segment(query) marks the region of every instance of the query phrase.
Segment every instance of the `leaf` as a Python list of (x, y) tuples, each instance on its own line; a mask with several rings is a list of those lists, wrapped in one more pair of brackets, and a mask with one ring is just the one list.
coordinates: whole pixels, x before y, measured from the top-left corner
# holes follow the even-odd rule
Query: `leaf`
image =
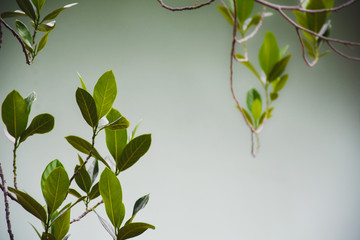
[(21, 39), (29, 51), (33, 52), (34, 51), (32, 45), (32, 38), (30, 32), (25, 24), (19, 20), (16, 20), (15, 26), (18, 33)]
[(245, 108), (242, 108), (242, 112), (243, 111), (248, 122), (252, 125), (253, 125), (253, 121), (250, 114), (249, 113)]
[(53, 116), (49, 114), (39, 114), (41, 115), (37, 115), (32, 121), (29, 126), (23, 133), (20, 138), (20, 142), (22, 142), (26, 140), (29, 136), (36, 134), (42, 134), (50, 132), (53, 129), (54, 125), (54, 121), (55, 121)]
[(253, 102), (253, 103), (251, 107), (252, 116), (253, 116), (255, 123), (260, 118), (262, 110), (262, 105), (260, 100), (259, 99), (255, 99)]
[(56, 25), (56, 21), (55, 20), (47, 23), (45, 23), (39, 24), (37, 29), (40, 31), (44, 32), (48, 32), (53, 30), (54, 29)]
[(105, 126), (104, 127), (104, 128), (112, 130), (119, 130), (128, 128), (130, 124), (128, 120), (124, 117), (122, 116), (120, 117), (116, 120), (115, 121), (110, 123)]
[(74, 6), (78, 4), (79, 3), (73, 3), (71, 4), (70, 4), (63, 6), (65, 7), (59, 8), (53, 11), (49, 14), (45, 16), (43, 20), (42, 19), (41, 24), (42, 22), (54, 19), (64, 10)]
[(67, 174), (64, 168), (60, 166), (60, 167), (55, 168), (48, 176), (45, 181), (43, 191), (43, 195), (45, 200), (47, 204), (48, 211), (50, 214), (54, 212), (61, 205), (64, 200), (66, 195), (69, 188), (69, 179)]
[(28, 16), (33, 20), (35, 21), (36, 19), (36, 14), (33, 6), (30, 0), (16, 0), (17, 3), (21, 10)]
[(281, 76), (285, 70), (288, 63), (291, 57), (291, 55), (288, 55), (278, 61), (274, 66), (270, 73), (268, 77), (268, 81), (271, 82), (277, 79), (277, 78)]
[(140, 198), (135, 202), (133, 210), (132, 216), (126, 223), (126, 224), (130, 224), (138, 212), (146, 206), (149, 200), (149, 194), (146, 195)]
[(71, 135), (64, 138), (74, 147), (74, 148), (83, 153), (89, 155), (91, 150), (91, 152), (92, 156), (96, 159), (102, 162), (105, 166), (109, 168), (109, 166), (106, 162), (97, 151), (95, 148), (92, 148), (91, 144), (85, 140), (81, 138), (76, 136)]
[(102, 225), (105, 229), (111, 236), (114, 239), (116, 239), (115, 231), (113, 227), (114, 226), (109, 225), (111, 224), (109, 223), (96, 212), (94, 211), (98, 217), (99, 220)]
[(26, 101), (22, 97), (16, 90), (14, 90), (8, 94), (4, 101), (2, 105), (2, 119), (7, 129), (8, 133), (16, 139), (18, 139), (24, 131), (25, 131), (28, 119), (28, 114)]
[(47, 42), (48, 38), (49, 32), (45, 34), (44, 35), (41, 39), (40, 38), (39, 45), (37, 51), (37, 53), (41, 51), (45, 46)]
[(260, 49), (259, 54), (259, 61), (260, 65), (266, 76), (268, 76), (276, 63), (279, 61), (280, 57), (280, 53), (278, 45), (275, 37), (273, 33), (269, 31), (269, 32), (266, 33), (264, 37), (264, 41)]
[(48, 233), (46, 234), (44, 231), (41, 238), (41, 240), (56, 240), (54, 236), (52, 234)]
[(276, 92), (274, 92), (270, 94), (270, 97), (271, 101), (275, 101), (278, 97), (278, 93)]
[[(246, 61), (242, 61), (244, 62), (240, 62), (245, 66), (249, 69), (249, 70), (253, 72), (256, 77), (261, 81), (262, 81), (260, 76), (254, 67), (251, 63), (252, 62)], [(236, 57), (240, 59), (244, 59), (244, 56), (240, 54), (236, 54)]]
[(286, 74), (282, 76), (279, 80), (274, 89), (274, 92), (279, 92), (285, 85), (288, 79), (289, 75), (287, 74)]
[(228, 23), (232, 25), (234, 24), (233, 18), (234, 17), (229, 14), (229, 10), (226, 7), (222, 6), (217, 6), (217, 8), (219, 11), (224, 17)]
[[(309, 30), (313, 31), (317, 33), (321, 30), (322, 26), (325, 24), (328, 14), (329, 13), (323, 12), (321, 13), (306, 13), (307, 24), (309, 29)], [(306, 7), (306, 9), (312, 10), (325, 9), (326, 7), (323, 1), (321, 0), (310, 0)]]
[(12, 12), (5, 12), (1, 13), (1, 18), (19, 17), (21, 17), (26, 16), (25, 12), (24, 12), (20, 10), (16, 10)]
[(15, 138), (9, 134), (6, 128), (3, 129), (3, 130), (6, 137), (11, 143), (15, 144), (16, 142)]
[(97, 127), (98, 122), (98, 118), (96, 106), (95, 102), (92, 96), (85, 90), (84, 89), (78, 88), (76, 92), (76, 101), (79, 107), (83, 117), (88, 124), (93, 128)]
[(55, 211), (52, 217), (50, 226), (54, 225), (60, 217), (73, 207), (80, 202), (86, 199), (86, 196), (83, 196), (81, 197), (74, 203), (73, 204), (69, 203), (62, 208), (59, 212), (57, 211)]
[(70, 211), (71, 213), (70, 207), (68, 210), (56, 219), (56, 221), (52, 226), (53, 233), (52, 231), (52, 233), (56, 239), (62, 239), (65, 237), (69, 230), (70, 226)]
[(63, 167), (62, 163), (57, 159), (56, 159), (52, 161), (45, 167), (45, 168), (42, 175), (41, 180), (41, 187), (42, 191), (44, 189), (44, 185), (46, 180), (52, 171), (58, 167)]
[(123, 220), (125, 213), (125, 209), (122, 202), (122, 191), (120, 183), (115, 174), (109, 169), (105, 168), (101, 175), (99, 183), (99, 190), (105, 205), (105, 209), (108, 216), (115, 229), (119, 228)]
[(88, 195), (91, 201), (92, 200), (96, 198), (100, 195), (99, 188), (99, 183), (96, 183), (92, 188), (89, 194)]
[(113, 73), (112, 70), (106, 72), (100, 77), (95, 86), (94, 89), (93, 95), (96, 105), (98, 117), (100, 119), (107, 114), (110, 110), (115, 100), (117, 94), (117, 90), (116, 81)]
[(302, 38), (302, 41), (304, 45), (307, 50), (308, 55), (312, 57), (313, 58), (315, 58), (315, 52), (313, 47), (309, 41), (305, 38)]
[(80, 74), (78, 73), (77, 73), (82, 86), (82, 90), (83, 88), (86, 92), (87, 90), (86, 86)]
[[(106, 144), (108, 149), (115, 161), (116, 162), (120, 161), (120, 157), (127, 143), (127, 129), (115, 130), (105, 129), (106, 140)], [(112, 108), (106, 117), (110, 123), (111, 122), (112, 122), (120, 117), (121, 117), (121, 115), (119, 111), (113, 108)]]
[(245, 20), (249, 18), (253, 10), (254, 5), (254, 1), (252, 0), (236, 0), (237, 6), (237, 17), (239, 21), (241, 26), (242, 26), (245, 21)]
[(156, 228), (152, 225), (145, 223), (138, 222), (134, 223), (131, 223), (127, 225), (126, 225), (119, 230), (117, 240), (122, 240), (132, 238), (137, 236), (141, 234), (147, 230), (148, 229), (154, 229)]
[(78, 165), (76, 165), (74, 172), (75, 173), (77, 172), (76, 176), (75, 177), (75, 181), (79, 187), (81, 189), (85, 192), (88, 193), (90, 192), (91, 184), (91, 179), (89, 175), (84, 166), (78, 171), (78, 170), (80, 166)]
[(88, 172), (91, 179), (91, 185), (93, 184), (96, 179), (97, 176), (99, 171), (98, 160), (94, 159), (94, 160), (89, 167)]
[(69, 192), (68, 190), (69, 194), (70, 194), (76, 197), (77, 198), (81, 198), (82, 197), (80, 193), (75, 190), (76, 189), (69, 188)]
[(131, 135), (131, 139), (130, 139), (131, 141), (134, 137), (139, 126), (140, 126), (141, 120), (137, 123), (137, 124), (133, 130)]
[(127, 169), (137, 162), (148, 150), (150, 148), (151, 142), (151, 134), (146, 134), (137, 137), (130, 141), (125, 147), (121, 155), (120, 159), (117, 163), (117, 168), (119, 172), (123, 171)]
[(30, 113), (33, 102), (36, 100), (36, 94), (34, 91), (28, 95), (29, 96), (25, 98), (25, 101), (27, 105), (27, 109), (29, 115)]
[(41, 239), (41, 236), (37, 229), (30, 223), (30, 224), (33, 228), (34, 230), (37, 234), (40, 239)]
[(46, 223), (47, 217), (45, 210), (40, 203), (39, 204), (36, 200), (26, 193), (20, 191), (16, 189), (9, 187), (8, 186), (9, 191), (15, 193), (19, 204), (26, 210), (33, 215), (39, 219), (44, 223)]
[(40, 12), (45, 2), (45, 0), (31, 0), (34, 5), (38, 11), (39, 12)]
[(253, 102), (255, 101), (253, 100), (259, 99), (260, 102), (262, 102), (260, 93), (254, 88), (250, 89), (247, 93), (247, 106), (250, 111), (251, 111)]
[(244, 31), (247, 32), (249, 28), (253, 26), (257, 26), (260, 23), (261, 19), (261, 15), (257, 14), (254, 14), (251, 19), (251, 20), (247, 25)]
[(289, 45), (287, 45), (281, 49), (280, 52), (280, 58), (283, 58), (285, 55), (289, 47)]

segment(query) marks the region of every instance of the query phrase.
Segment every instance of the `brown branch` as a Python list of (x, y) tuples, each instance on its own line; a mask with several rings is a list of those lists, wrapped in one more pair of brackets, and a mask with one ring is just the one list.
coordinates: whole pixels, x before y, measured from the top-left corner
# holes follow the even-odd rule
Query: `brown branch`
[(197, 6), (197, 1), (195, 5), (191, 6), (182, 7), (178, 8), (174, 8), (167, 5), (162, 1), (164, 0), (157, 0), (163, 8), (173, 11), (179, 11), (192, 10), (200, 8), (204, 6), (209, 5), (216, 0), (209, 0), (206, 2), (202, 3), (198, 5)]
[(305, 46), (299, 29), (296, 29), (297, 34), (302, 48), (302, 55), (305, 62), (309, 67), (314, 67), (318, 60), (318, 58), (314, 59), (314, 61), (310, 63), (306, 56)]
[(8, 195), (7, 194), (6, 183), (2, 168), (1, 163), (0, 164), (0, 176), (2, 184), (1, 183), (1, 188), (3, 192), (4, 196), (5, 209), (6, 215), (6, 220), (8, 231), (8, 235), (9, 233), (10, 240), (14, 240), (14, 236), (11, 229), (10, 213), (8, 199), (7, 200)]
[(72, 220), (70, 223), (71, 224), (75, 222), (79, 221), (89, 213), (95, 210), (95, 208), (96, 208), (103, 203), (103, 200), (102, 200), (96, 204), (93, 208), (87, 210), (77, 218)]
[(22, 48), (23, 51), (25, 56), (26, 62), (29, 65), (31, 65), (31, 63), (28, 56), (25, 45), (18, 34), (16, 33), (14, 29), (12, 29), (0, 16), (0, 24), (1, 26), (1, 22), (7, 29), (9, 29), (19, 42), (21, 44)]
[(360, 61), (360, 58), (358, 57), (352, 57), (345, 54), (333, 46), (331, 42), (330, 41), (326, 41), (329, 46), (333, 51), (342, 56), (345, 58), (350, 59), (348, 60)]

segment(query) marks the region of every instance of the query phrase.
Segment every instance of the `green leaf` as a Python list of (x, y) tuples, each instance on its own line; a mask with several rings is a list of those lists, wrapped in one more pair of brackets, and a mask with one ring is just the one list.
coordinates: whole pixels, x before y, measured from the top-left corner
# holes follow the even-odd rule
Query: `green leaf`
[(81, 138), (76, 136), (71, 135), (64, 138), (69, 142), (70, 146), (71, 145), (76, 149), (81, 152), (85, 154), (89, 155), (91, 150), (91, 152), (92, 156), (96, 159), (102, 162), (106, 167), (110, 168), (110, 166), (108, 164), (101, 156), (95, 148), (92, 148), (91, 144), (85, 140)]
[(249, 18), (253, 10), (254, 5), (254, 1), (252, 0), (236, 0), (237, 6), (237, 16), (241, 26), (242, 26), (245, 21), (245, 20)]
[(112, 107), (113, 104), (115, 100), (117, 94), (117, 90), (116, 81), (113, 73), (111, 69), (110, 71), (105, 72), (99, 79), (96, 84), (94, 88), (93, 96), (95, 101), (98, 115), (99, 120), (100, 119), (108, 113)]
[(105, 126), (104, 127), (104, 128), (112, 130), (119, 130), (128, 128), (130, 124), (128, 120), (124, 117), (122, 116), (120, 117), (116, 120), (110, 123)]
[(57, 159), (56, 159), (52, 161), (45, 167), (45, 168), (42, 175), (41, 180), (41, 187), (42, 191), (44, 189), (44, 185), (46, 180), (52, 171), (58, 167), (63, 167), (62, 163)]
[(63, 239), (68, 232), (70, 227), (70, 211), (71, 213), (70, 207), (68, 210), (59, 217), (57, 218), (55, 222), (52, 226), (52, 234), (53, 234), (55, 238), (60, 240)]
[(244, 31), (247, 32), (249, 28), (253, 26), (256, 26), (260, 23), (261, 19), (261, 15), (257, 14), (254, 14), (251, 19), (251, 20), (247, 26), (246, 27)]
[(242, 108), (242, 112), (243, 111), (248, 122), (253, 126), (253, 121), (249, 112), (244, 108)]
[(268, 81), (271, 82), (272, 82), (282, 75), (285, 70), (288, 63), (291, 57), (291, 55), (288, 55), (278, 61), (274, 66), (270, 73), (268, 77)]
[(89, 194), (88, 195), (91, 201), (92, 200), (96, 198), (100, 195), (99, 188), (99, 183), (96, 183), (92, 188)]
[(132, 140), (134, 138), (138, 128), (140, 126), (141, 120), (137, 123), (137, 124), (133, 130), (131, 135), (131, 139), (129, 140)]
[(217, 8), (219, 11), (224, 17), (228, 23), (232, 25), (234, 24), (233, 18), (234, 17), (230, 15), (228, 9), (226, 7), (222, 6), (217, 6)]
[(40, 40), (39, 45), (37, 51), (37, 53), (41, 51), (45, 46), (47, 42), (49, 33), (48, 31)]
[(115, 231), (112, 225), (103, 218), (96, 212), (95, 212), (100, 222), (105, 229), (110, 235), (113, 238), (111, 239), (116, 239)]
[(32, 42), (32, 38), (30, 32), (25, 24), (19, 20), (16, 20), (16, 22), (15, 26), (18, 33), (21, 39), (29, 51), (33, 52), (33, 48), (31, 42)]
[(86, 86), (80, 74), (78, 73), (77, 73), (82, 86), (82, 90), (83, 88), (86, 92), (87, 90)]
[(154, 229), (156, 228), (152, 225), (145, 223), (138, 222), (134, 223), (131, 223), (121, 228), (118, 233), (117, 240), (122, 240), (132, 238), (142, 234), (144, 232), (149, 229)]
[[(76, 175), (75, 178), (75, 180), (80, 189), (81, 189), (85, 192), (88, 193), (90, 192), (91, 184), (91, 179), (89, 175), (84, 166), (80, 170)], [(77, 172), (80, 166), (78, 165), (76, 165), (74, 172), (74, 173)]]
[(280, 52), (280, 58), (283, 58), (285, 55), (289, 47), (289, 45), (287, 45), (281, 49)]
[(264, 41), (260, 49), (259, 54), (259, 61), (260, 65), (266, 76), (268, 76), (276, 63), (279, 61), (280, 57), (280, 53), (278, 45), (275, 37), (273, 33), (269, 31), (269, 32), (266, 33), (264, 37)]
[(76, 101), (79, 107), (83, 117), (88, 124), (93, 128), (97, 126), (98, 124), (98, 118), (96, 106), (95, 102), (93, 98), (86, 90), (79, 88), (78, 88), (76, 92)]
[(99, 171), (98, 160), (94, 159), (94, 160), (90, 165), (88, 171), (89, 175), (91, 179), (91, 185), (93, 184), (96, 179), (97, 176)]
[(21, 17), (26, 16), (25, 12), (24, 12), (20, 10), (16, 10), (12, 12), (5, 12), (1, 13), (1, 18), (19, 17)]
[(254, 119), (255, 123), (260, 118), (262, 110), (262, 105), (260, 100), (259, 99), (255, 99), (252, 104), (251, 109), (252, 115)]
[(44, 231), (41, 237), (41, 240), (56, 240), (54, 236), (52, 234), (48, 233), (46, 234)]
[(60, 166), (60, 167), (55, 168), (48, 176), (45, 181), (43, 191), (44, 198), (47, 204), (48, 211), (51, 215), (54, 211), (58, 209), (64, 200), (66, 195), (69, 188), (69, 179), (67, 174), (64, 168)]
[(30, 0), (16, 0), (17, 3), (20, 8), (23, 12), (33, 20), (35, 21), (37, 17), (33, 6)]
[(43, 23), (38, 25), (38, 30), (44, 32), (48, 32), (53, 30), (56, 26), (56, 22), (55, 20), (47, 23)]
[(288, 79), (289, 75), (287, 74), (286, 74), (282, 76), (279, 80), (274, 88), (274, 92), (279, 92), (285, 85)]
[(27, 129), (25, 130), (21, 136), (20, 141), (21, 142), (25, 141), (29, 136), (36, 134), (42, 134), (50, 132), (53, 129), (54, 125), (54, 121), (55, 121), (53, 116), (49, 114), (41, 114), (34, 117), (34, 118)]
[[(322, 27), (325, 23), (327, 19), (328, 13), (324, 12), (320, 13), (306, 13), (307, 24), (309, 29), (309, 30), (313, 31), (317, 33), (321, 30)], [(313, 10), (324, 9), (327, 7), (326, 6), (323, 1), (324, 0), (310, 0), (306, 7), (306, 9)]]
[(265, 118), (266, 112), (265, 110), (261, 115), (259, 120), (259, 124), (257, 125), (261, 126)]
[(126, 224), (130, 224), (138, 212), (146, 206), (149, 200), (149, 194), (146, 195), (140, 198), (135, 202), (133, 210), (132, 216), (126, 223)]
[(119, 172), (123, 171), (127, 169), (133, 165), (147, 152), (150, 147), (151, 143), (151, 134), (146, 134), (137, 137), (132, 140), (127, 144), (122, 153), (120, 159), (117, 163), (117, 168)]
[(70, 4), (63, 6), (65, 7), (59, 8), (53, 11), (49, 14), (45, 16), (43, 20), (42, 19), (41, 23), (45, 21), (55, 19), (62, 11), (78, 4), (79, 3), (74, 3)]
[(29, 115), (30, 113), (33, 102), (36, 100), (36, 94), (34, 91), (28, 95), (29, 96), (25, 98), (25, 101), (27, 105), (27, 109)]
[[(240, 62), (245, 66), (250, 70), (251, 70), (256, 77), (261, 81), (262, 81), (260, 76), (254, 67), (251, 63), (252, 62), (246, 61), (242, 61), (244, 62)], [(236, 57), (239, 59), (244, 59), (244, 56), (240, 54), (236, 54)]]
[(262, 102), (260, 93), (254, 88), (250, 89), (247, 93), (247, 106), (250, 111), (251, 111), (253, 102), (255, 101), (253, 100), (259, 99), (260, 102)]
[(81, 198), (82, 197), (80, 193), (75, 190), (76, 189), (69, 188), (69, 192), (68, 190), (69, 194), (70, 194), (76, 197), (77, 198)]
[(105, 168), (101, 175), (99, 183), (99, 190), (105, 205), (105, 209), (108, 216), (115, 229), (119, 228), (124, 218), (125, 213), (125, 209), (122, 200), (122, 191), (120, 183), (118, 179), (114, 173), (109, 169)]
[(9, 187), (8, 189), (16, 195), (18, 202), (23, 208), (33, 215), (39, 219), (44, 223), (46, 223), (47, 217), (45, 210), (40, 203), (39, 203), (29, 195), (16, 189)]
[(7, 129), (8, 133), (16, 139), (18, 139), (25, 130), (27, 125), (28, 118), (27, 103), (17, 91), (13, 90), (12, 92), (8, 94), (4, 101), (2, 105), (2, 119)]
[[(115, 161), (116, 162), (120, 161), (120, 157), (127, 143), (127, 129), (115, 130), (105, 129), (106, 139), (106, 144), (108, 149)], [(106, 116), (109, 122), (112, 122), (121, 117), (121, 115), (119, 111), (113, 108), (112, 108), (108, 114)]]
[(302, 41), (304, 45), (307, 50), (308, 55), (312, 57), (313, 58), (315, 58), (315, 52), (313, 47), (309, 41), (305, 38), (302, 38)]
[(30, 223), (30, 224), (33, 228), (34, 230), (37, 234), (40, 240), (41, 238), (41, 236), (38, 230)]
[(45, 0), (32, 0), (32, 2), (38, 11), (39, 12), (40, 12), (45, 2)]
[(270, 97), (271, 101), (275, 101), (278, 97), (278, 93), (276, 92), (274, 92), (270, 94)]

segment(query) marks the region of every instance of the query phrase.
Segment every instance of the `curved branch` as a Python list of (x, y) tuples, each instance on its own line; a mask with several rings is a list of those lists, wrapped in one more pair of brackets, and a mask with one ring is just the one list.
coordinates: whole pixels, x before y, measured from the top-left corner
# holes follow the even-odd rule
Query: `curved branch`
[(297, 34), (302, 48), (302, 55), (305, 62), (309, 67), (314, 67), (317, 62), (318, 62), (318, 58), (314, 59), (314, 61), (310, 63), (306, 56), (305, 46), (299, 29), (296, 29)]
[(359, 57), (355, 57), (349, 56), (345, 54), (333, 46), (331, 42), (330, 41), (326, 41), (330, 48), (335, 52), (345, 58), (350, 59), (348, 60), (360, 61), (360, 58)]
[(0, 162), (0, 176), (2, 184), (1, 183), (1, 188), (3, 192), (4, 196), (5, 209), (6, 215), (6, 220), (8, 231), (8, 235), (9, 233), (10, 240), (14, 240), (14, 236), (11, 229), (10, 214), (8, 199), (7, 200), (8, 195), (7, 193), (5, 177), (4, 178), (2, 167)]
[(178, 8), (174, 8), (167, 5), (162, 1), (164, 0), (157, 0), (163, 8), (173, 11), (179, 11), (192, 10), (200, 8), (204, 6), (209, 5), (216, 0), (209, 0), (206, 2), (202, 3), (198, 5), (197, 6), (198, 1), (194, 4), (196, 5), (183, 7)]
[(266, 10), (265, 6), (264, 6), (260, 21), (259, 22), (257, 26), (255, 28), (252, 33), (245, 37), (239, 40), (237, 38), (236, 41), (237, 43), (241, 44), (249, 40), (255, 36), (261, 27), (265, 16), (265, 10)]
[(25, 45), (18, 34), (0, 17), (0, 24), (1, 26), (1, 22), (7, 29), (9, 29), (12, 33), (17, 39), (21, 45), (22, 47), (22, 49), (25, 55), (27, 65), (31, 65), (31, 63), (27, 54)]

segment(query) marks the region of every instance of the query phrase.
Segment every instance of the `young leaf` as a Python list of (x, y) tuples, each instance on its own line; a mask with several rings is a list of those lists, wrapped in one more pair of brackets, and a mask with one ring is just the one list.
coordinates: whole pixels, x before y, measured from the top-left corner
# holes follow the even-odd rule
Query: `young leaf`
[(103, 218), (96, 212), (94, 211), (96, 214), (100, 222), (105, 229), (110, 235), (113, 239), (116, 239), (115, 231), (113, 227), (114, 226), (111, 226), (109, 222), (108, 222)]
[(252, 16), (251, 20), (247, 25), (244, 31), (247, 32), (247, 31), (250, 27), (258, 25), (261, 19), (261, 15), (257, 14), (256, 14)]
[(280, 58), (283, 58), (285, 55), (289, 47), (289, 45), (287, 45), (281, 49), (280, 52)]
[(255, 99), (253, 102), (253, 103), (251, 107), (252, 116), (253, 116), (255, 123), (260, 118), (262, 110), (262, 105), (260, 100), (259, 99)]
[(140, 120), (135, 127), (132, 132), (130, 140), (132, 140), (135, 136), (137, 130), (140, 125), (141, 121), (142, 120)]
[(43, 191), (44, 198), (47, 204), (48, 211), (50, 214), (54, 212), (62, 203), (64, 200), (66, 195), (69, 188), (69, 179), (67, 174), (64, 168), (60, 166), (60, 167), (55, 168), (48, 176), (45, 181)]
[(76, 101), (79, 107), (83, 117), (88, 124), (93, 128), (97, 126), (98, 122), (98, 118), (96, 106), (95, 102), (92, 96), (85, 90), (81, 88), (78, 88), (76, 92)]
[(52, 31), (55, 27), (56, 26), (56, 22), (55, 20), (47, 23), (43, 23), (38, 25), (38, 30), (42, 32), (48, 32)]
[(39, 45), (37, 51), (37, 53), (41, 51), (45, 46), (47, 42), (48, 38), (49, 32), (45, 34), (44, 35), (40, 40)]
[(32, 121), (29, 126), (23, 133), (20, 138), (20, 142), (22, 142), (26, 140), (29, 136), (36, 134), (42, 134), (50, 132), (53, 129), (54, 125), (54, 121), (55, 121), (53, 116), (49, 114), (39, 114), (41, 115), (37, 115)]
[(135, 223), (131, 223), (121, 228), (118, 233), (117, 240), (122, 240), (132, 238), (137, 236), (141, 234), (147, 230), (148, 229), (154, 229), (156, 228), (152, 225), (145, 223), (137, 222)]
[(219, 11), (224, 17), (228, 23), (232, 25), (234, 24), (233, 18), (234, 17), (230, 15), (228, 9), (226, 7), (222, 6), (217, 6), (217, 8)]
[(88, 172), (91, 179), (91, 185), (93, 184), (96, 179), (96, 178), (98, 174), (99, 168), (98, 164), (98, 160), (94, 159), (94, 160), (90, 165), (88, 169)]
[(24, 131), (25, 131), (28, 119), (27, 103), (17, 91), (13, 90), (12, 92), (8, 94), (4, 101), (2, 105), (2, 119), (7, 129), (8, 133), (16, 139), (18, 139)]
[(17, 3), (21, 10), (28, 16), (33, 20), (35, 21), (36, 19), (36, 14), (33, 6), (30, 1), (31, 0), (16, 0)]
[(3, 18), (17, 17), (21, 17), (26, 16), (25, 12), (24, 12), (20, 10), (16, 10), (12, 12), (5, 12), (1, 13), (0, 17), (1, 15), (1, 18), (5, 19)]
[(146, 195), (140, 198), (135, 202), (133, 210), (132, 216), (126, 223), (126, 224), (130, 224), (138, 212), (146, 206), (149, 200), (149, 194)]
[(59, 217), (56, 220), (52, 226), (52, 233), (56, 239), (63, 239), (69, 230), (70, 226), (70, 209), (69, 209)]
[(98, 119), (100, 119), (107, 114), (110, 110), (115, 100), (117, 94), (117, 90), (116, 81), (113, 73), (111, 69), (110, 71), (105, 72), (99, 79), (96, 84), (94, 88), (93, 96), (96, 104)]
[[(88, 173), (85, 168), (86, 167), (82, 167), (80, 171), (79, 171), (75, 177), (75, 180), (80, 189), (81, 189), (85, 192), (88, 193), (90, 192), (91, 184), (91, 179)], [(74, 173), (77, 172), (80, 166), (78, 165), (76, 165), (74, 172)]]
[(96, 183), (92, 188), (89, 194), (88, 195), (89, 199), (92, 200), (96, 198), (100, 195), (99, 188), (99, 183)]
[(250, 89), (247, 93), (247, 106), (250, 111), (251, 111), (254, 100), (259, 99), (260, 102), (262, 102), (261, 100), (261, 96), (259, 92), (254, 88)]
[(29, 96), (25, 98), (25, 101), (27, 105), (27, 109), (29, 115), (30, 113), (33, 102), (36, 100), (36, 94), (34, 91), (28, 95)]
[(134, 164), (147, 152), (150, 147), (151, 143), (151, 134), (146, 134), (137, 137), (132, 140), (127, 144), (122, 153), (120, 159), (117, 163), (117, 168), (120, 172), (125, 170), (132, 166)]
[(79, 3), (73, 3), (71, 4), (65, 5), (64, 7), (57, 9), (52, 12), (44, 17), (44, 18), (41, 22), (42, 24), (42, 22), (54, 19), (64, 10), (69, 8), (78, 4)]
[(268, 76), (276, 63), (279, 61), (280, 57), (280, 53), (278, 45), (275, 37), (273, 33), (269, 31), (269, 32), (266, 33), (264, 37), (264, 41), (260, 49), (259, 54), (259, 61), (260, 65), (266, 76)]
[(47, 217), (45, 210), (42, 206), (41, 204), (40, 204), (28, 194), (20, 191), (16, 189), (9, 187), (8, 189), (16, 195), (18, 202), (23, 208), (33, 215), (39, 219), (44, 223), (46, 223)]
[(19, 20), (16, 20), (16, 22), (15, 26), (18, 33), (21, 39), (24, 43), (28, 50), (32, 52), (33, 51), (32, 44), (31, 45), (32, 39), (31, 34), (27, 27), (24, 23)]
[(46, 166), (46, 167), (43, 172), (41, 179), (41, 187), (42, 191), (44, 189), (44, 185), (46, 180), (52, 171), (58, 167), (63, 167), (62, 163), (57, 159), (56, 159), (52, 161)]
[(88, 155), (90, 154), (90, 150), (93, 157), (98, 160), (105, 164), (105, 166), (109, 168), (110, 167), (108, 164), (101, 156), (95, 148), (92, 148), (91, 144), (85, 140), (81, 138), (76, 136), (71, 135), (64, 138), (73, 146), (73, 147), (79, 151)]
[(268, 77), (268, 81), (271, 82), (275, 80), (279, 77), (280, 77), (283, 72), (284, 72), (287, 65), (291, 57), (291, 55), (287, 55), (287, 56), (281, 59), (275, 64)]
[(77, 73), (82, 86), (82, 89), (86, 91), (87, 91), (87, 89), (85, 84), (80, 74), (78, 73)]
[(30, 224), (33, 228), (34, 230), (37, 234), (40, 240), (41, 238), (41, 236), (38, 230), (30, 223)]
[(108, 216), (115, 229), (119, 228), (123, 220), (125, 214), (125, 210), (124, 206), (122, 202), (122, 191), (120, 183), (115, 174), (109, 169), (105, 168), (101, 175), (99, 183), (99, 190), (105, 205), (105, 209)]
[(245, 108), (242, 108), (242, 112), (243, 111), (248, 122), (253, 126), (253, 121), (250, 114), (249, 113)]
[(81, 198), (82, 197), (80, 193), (75, 190), (76, 189), (69, 188), (69, 192), (68, 190), (69, 194), (70, 194), (76, 197), (77, 198)]
[[(249, 69), (249, 70), (253, 72), (256, 77), (261, 81), (262, 81), (260, 76), (259, 74), (251, 63), (252, 62), (246, 61), (242, 61), (244, 62), (240, 62), (245, 66)], [(245, 59), (243, 58), (245, 57), (240, 54), (236, 54), (236, 57), (240, 59)]]
[(245, 21), (245, 20), (249, 18), (253, 10), (254, 5), (254, 1), (252, 0), (238, 0), (236, 1), (237, 5), (237, 16), (241, 26), (242, 26)]
[(270, 97), (271, 101), (275, 101), (278, 97), (278, 93), (276, 92), (274, 92), (270, 94)]
[(130, 124), (128, 120), (124, 117), (122, 116), (120, 117), (116, 120), (115, 121), (110, 123), (105, 126), (104, 127), (104, 128), (112, 130), (119, 130), (128, 128)]
[(279, 92), (285, 85), (288, 79), (289, 75), (287, 74), (286, 74), (282, 76), (277, 83), (274, 89), (274, 92)]
[(39, 12), (40, 12), (45, 2), (45, 0), (32, 0), (32, 2), (38, 11)]

